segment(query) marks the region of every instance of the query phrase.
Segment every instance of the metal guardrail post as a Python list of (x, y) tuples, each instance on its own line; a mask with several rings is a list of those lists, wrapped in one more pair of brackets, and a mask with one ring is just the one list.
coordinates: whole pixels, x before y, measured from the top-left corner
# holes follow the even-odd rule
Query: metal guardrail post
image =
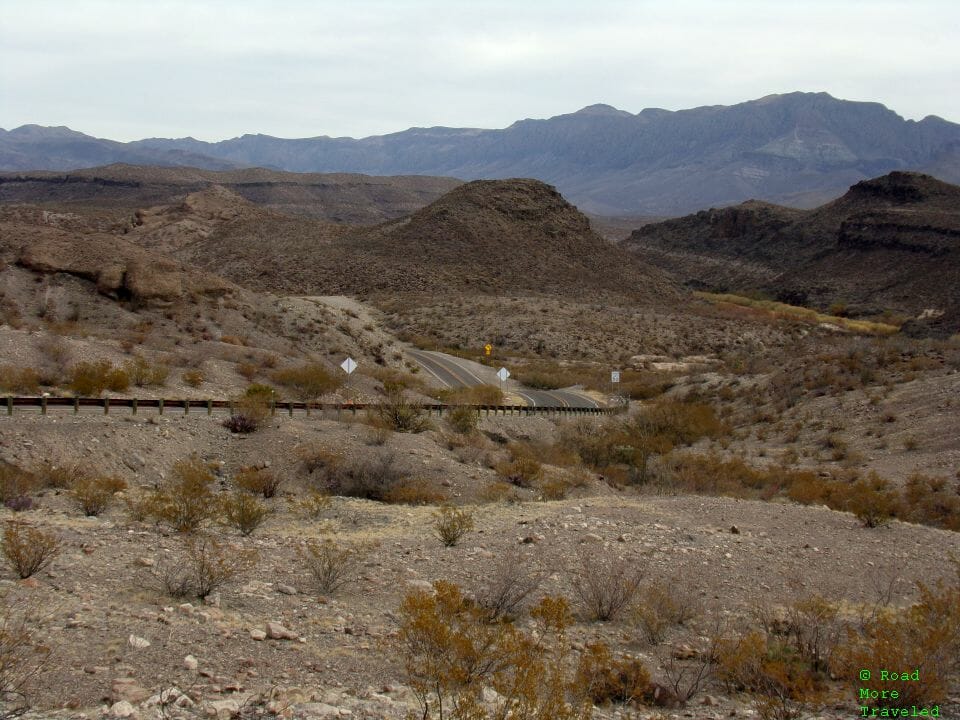
[(109, 413), (110, 402), (110, 398), (103, 398), (104, 415), (108, 415)]
[(294, 402), (290, 401), (288, 406), (289, 412), (289, 416), (293, 418)]
[(8, 417), (13, 415), (13, 397), (9, 395), (6, 399), (7, 413)]
[(188, 415), (189, 411), (190, 403), (189, 399), (185, 399), (183, 402), (184, 416)]
[(41, 414), (46, 416), (47, 412), (47, 397), (42, 395), (41, 400)]
[(164, 401), (162, 398), (158, 400), (158, 410), (160, 415), (163, 415), (164, 411)]
[(79, 413), (80, 401), (79, 397), (74, 397), (73, 400), (73, 404), (74, 414), (76, 415)]
[(212, 416), (213, 403), (212, 399), (208, 399), (207, 402), (207, 412), (208, 416)]
[(132, 415), (136, 415), (137, 414), (138, 406), (138, 402), (137, 398), (133, 398), (131, 408), (132, 406)]

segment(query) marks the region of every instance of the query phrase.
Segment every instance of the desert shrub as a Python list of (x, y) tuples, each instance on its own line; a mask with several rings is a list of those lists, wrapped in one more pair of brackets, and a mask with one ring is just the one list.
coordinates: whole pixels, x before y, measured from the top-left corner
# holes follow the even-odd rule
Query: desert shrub
[(518, 443), (513, 443), (508, 446), (511, 460), (497, 464), (496, 469), (497, 473), (515, 485), (527, 488), (531, 487), (542, 477), (542, 465), (527, 447)]
[(829, 601), (820, 595), (813, 595), (796, 600), (788, 606), (786, 616), (786, 634), (803, 661), (816, 673), (828, 673), (833, 665), (835, 655), (846, 625), (841, 619), (838, 605)]
[(143, 357), (139, 355), (126, 363), (124, 367), (130, 383), (138, 387), (155, 386), (164, 386), (170, 371), (168, 365), (157, 363), (151, 363)]
[(518, 502), (520, 498), (518, 492), (514, 486), (509, 483), (501, 481), (496, 481), (485, 486), (479, 491), (478, 496), (481, 502), (487, 503), (514, 502)]
[(218, 510), (212, 488), (215, 478), (209, 467), (196, 456), (181, 460), (174, 464), (171, 475), (152, 495), (150, 503), (150, 514), (159, 522), (165, 523), (178, 532), (193, 532), (214, 516)]
[(269, 396), (257, 388), (266, 386), (250, 385), (244, 395), (232, 400), (232, 412), (230, 417), (225, 419), (222, 424), (233, 433), (246, 434), (254, 432), (260, 428), (269, 418), (273, 402), (272, 391)]
[(676, 580), (657, 580), (641, 588), (638, 599), (631, 613), (633, 622), (638, 626), (647, 641), (654, 644), (662, 642), (668, 629), (674, 626), (681, 625), (690, 620), (697, 612), (690, 593), (679, 587)]
[(308, 580), (315, 591), (322, 596), (332, 596), (347, 586), (357, 583), (361, 579), (362, 565), (372, 550), (371, 545), (359, 545), (345, 548), (330, 538), (320, 541), (311, 539), (297, 549), (298, 556), (308, 575)]
[(432, 505), (444, 503), (448, 498), (446, 494), (434, 486), (430, 481), (420, 478), (415, 478), (396, 482), (387, 490), (384, 496), (384, 501), (393, 504), (420, 505)]
[(44, 460), (37, 463), (31, 472), (40, 486), (55, 489), (68, 489), (78, 481), (92, 475), (92, 470), (76, 462), (56, 462), (49, 460)]
[(452, 405), (482, 405), (495, 406), (504, 404), (504, 395), (500, 388), (493, 385), (479, 385), (475, 386), (449, 389), (438, 392), (437, 396), (441, 401)]
[(21, 495), (8, 498), (2, 505), (13, 512), (22, 512), (34, 509), (35, 505), (34, 499), (27, 495)]
[(10, 365), (4, 365), (0, 367), (0, 392), (10, 393), (31, 394), (38, 394), (40, 387), (40, 376), (33, 368), (23, 368)]
[(28, 496), (37, 489), (40, 481), (36, 475), (10, 463), (0, 460), (0, 502), (5, 503), (15, 498)]
[(674, 445), (689, 445), (704, 437), (719, 437), (727, 431), (711, 405), (695, 402), (685, 402), (669, 399), (661, 399), (643, 409), (637, 418), (636, 425), (653, 435), (660, 435)]
[(540, 562), (517, 548), (504, 552), (485, 573), (481, 582), (473, 591), (477, 606), (483, 611), (488, 622), (514, 619), (520, 614), (526, 601), (537, 591), (547, 577), (548, 573)]
[(358, 458), (348, 459), (344, 458), (323, 468), (323, 476), (326, 490), (334, 495), (363, 498), (382, 502), (387, 500), (392, 489), (404, 479), (404, 474), (397, 466), (395, 456), (392, 452), (368, 454)]
[(315, 472), (321, 476), (325, 476), (333, 472), (342, 464), (344, 459), (342, 455), (319, 445), (312, 444), (299, 446), (295, 449), (295, 453), (299, 459), (302, 469), (312, 476)]
[(151, 576), (161, 589), (174, 597), (191, 597), (204, 598), (254, 567), (258, 558), (256, 551), (221, 544), (209, 536), (198, 535), (188, 538), (178, 554), (160, 557), (151, 570)]
[(636, 561), (630, 561), (610, 553), (590, 553), (582, 551), (577, 565), (568, 570), (569, 581), (586, 615), (590, 620), (601, 621), (608, 621), (616, 619), (622, 611), (631, 604), (640, 586), (644, 573), (644, 567)]
[[(952, 581), (939, 580), (932, 584), (917, 582), (919, 601), (907, 608), (888, 608), (878, 613), (860, 628), (848, 626), (843, 640), (837, 650), (836, 673), (855, 682), (860, 668), (882, 668), (913, 671), (918, 670), (919, 680), (903, 682), (872, 678), (869, 688), (879, 690), (897, 690), (900, 694), (896, 704), (902, 706), (927, 706), (944, 701), (949, 693), (951, 678), (960, 668), (960, 563), (955, 557), (953, 561), (957, 574)], [(862, 687), (864, 683), (855, 683), (854, 689)]]
[(868, 478), (861, 478), (850, 484), (844, 484), (831, 497), (831, 505), (854, 513), (864, 526), (872, 528), (883, 524), (898, 513), (898, 495), (890, 486), (888, 482), (872, 472)]
[(541, 499), (545, 501), (557, 501), (562, 500), (566, 497), (570, 487), (570, 483), (565, 479), (561, 477), (551, 477), (541, 482), (540, 487)]
[(479, 420), (479, 414), (475, 408), (467, 405), (461, 405), (451, 409), (448, 415), (448, 421), (453, 430), (461, 434), (467, 434), (475, 431)]
[(220, 503), (221, 507), (222, 519), (226, 524), (235, 528), (244, 536), (249, 536), (261, 525), (270, 513), (270, 509), (263, 503), (248, 493), (237, 491), (222, 498)]
[(273, 498), (283, 484), (284, 477), (267, 468), (244, 467), (239, 469), (234, 477), (234, 483), (241, 489), (256, 495), (261, 495), (266, 499)]
[(429, 429), (432, 425), (421, 408), (407, 398), (403, 387), (387, 382), (384, 386), (385, 398), (376, 408), (373, 418), (374, 422), (397, 432), (412, 433), (419, 433)]
[(109, 506), (117, 492), (121, 492), (127, 488), (127, 484), (123, 479), (116, 476), (87, 476), (76, 479), (71, 486), (69, 492), (72, 499), (80, 508), (86, 516), (98, 516)]
[(576, 685), (594, 705), (638, 703), (652, 691), (652, 685), (649, 673), (641, 661), (635, 658), (615, 658), (605, 642), (589, 643), (581, 655), (576, 674)]
[(198, 369), (194, 370), (189, 370), (182, 373), (182, 380), (188, 385), (194, 388), (199, 388), (205, 381), (205, 375), (201, 370)]
[(434, 529), (437, 536), (445, 546), (450, 547), (455, 546), (474, 526), (473, 515), (469, 511), (444, 504), (434, 515)]
[(331, 507), (331, 500), (329, 494), (319, 490), (311, 489), (302, 497), (291, 500), (291, 507), (301, 514), (312, 519), (319, 519)]
[(719, 643), (717, 649), (718, 676), (731, 690), (746, 691), (754, 695), (754, 702), (759, 715), (764, 720), (793, 720), (800, 717), (811, 707), (819, 703), (822, 698), (822, 685), (794, 648), (787, 644), (755, 630), (736, 638), (726, 639)]
[[(564, 599), (544, 598), (531, 614), (536, 624), (535, 633), (526, 633), (511, 623), (488, 623), (484, 612), (468, 600), (455, 584), (439, 581), (434, 583), (433, 592), (415, 591), (406, 595), (399, 609), (400, 626), (396, 641), (398, 654), (403, 663), (405, 682), (412, 690), (419, 704), (423, 720), (448, 717), (457, 720), (480, 720), (509, 717), (527, 720), (572, 720), (590, 717), (590, 709), (585, 703), (571, 703), (566, 694), (573, 681), (568, 670), (566, 630), (570, 623), (569, 611)], [(495, 692), (493, 703), (485, 707), (481, 700), (483, 688), (490, 688)]]
[(46, 568), (53, 560), (59, 552), (61, 545), (60, 539), (53, 533), (34, 528), (18, 520), (10, 520), (6, 525), (3, 537), (3, 553), (11, 567), (21, 579), (27, 578)]
[(125, 493), (123, 499), (124, 506), (128, 519), (133, 522), (143, 522), (150, 518), (154, 509), (154, 494), (141, 491), (135, 491), (130, 493)]
[(260, 369), (258, 365), (248, 362), (240, 362), (235, 364), (235, 372), (248, 381), (251, 381), (259, 373)]
[(36, 633), (46, 614), (38, 603), (12, 597), (4, 593), (0, 598), (0, 718), (12, 718), (22, 716), (30, 707), (30, 694), (34, 685), (39, 679), (52, 653), (51, 649), (37, 638)]
[(109, 361), (101, 361), (96, 363), (82, 362), (76, 364), (71, 368), (69, 386), (71, 391), (80, 396), (99, 396), (106, 390), (117, 392), (124, 392), (129, 389), (130, 381), (128, 374), (123, 368), (114, 367)]
[(314, 362), (294, 367), (278, 369), (271, 374), (272, 380), (278, 384), (287, 388), (301, 399), (308, 400), (318, 398), (337, 389), (342, 384), (340, 378), (327, 369), (324, 365)]

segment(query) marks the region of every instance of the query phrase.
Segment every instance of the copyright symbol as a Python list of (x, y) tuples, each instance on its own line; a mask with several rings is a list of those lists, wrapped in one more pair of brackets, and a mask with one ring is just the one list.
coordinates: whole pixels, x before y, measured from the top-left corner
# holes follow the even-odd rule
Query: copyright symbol
[(862, 681), (869, 681), (871, 677), (871, 671), (864, 669), (859, 671), (859, 679)]

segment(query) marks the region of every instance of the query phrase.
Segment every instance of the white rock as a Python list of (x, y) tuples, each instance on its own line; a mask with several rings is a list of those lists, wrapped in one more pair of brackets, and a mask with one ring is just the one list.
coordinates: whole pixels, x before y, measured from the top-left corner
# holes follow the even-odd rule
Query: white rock
[(258, 641), (266, 640), (267, 634), (264, 630), (258, 629), (250, 629), (250, 636), (253, 640)]
[(186, 655), (183, 660), (183, 664), (185, 668), (191, 671), (196, 671), (198, 668), (198, 661), (196, 657), (192, 655)]
[(151, 643), (144, 638), (131, 634), (128, 639), (129, 645), (136, 649), (144, 649), (150, 647)]
[(296, 633), (288, 629), (278, 622), (270, 621), (265, 624), (266, 635), (271, 639), (286, 640), (296, 640), (298, 636)]
[(113, 718), (132, 718), (138, 716), (138, 712), (134, 706), (128, 701), (120, 701), (115, 703), (110, 707), (109, 716)]

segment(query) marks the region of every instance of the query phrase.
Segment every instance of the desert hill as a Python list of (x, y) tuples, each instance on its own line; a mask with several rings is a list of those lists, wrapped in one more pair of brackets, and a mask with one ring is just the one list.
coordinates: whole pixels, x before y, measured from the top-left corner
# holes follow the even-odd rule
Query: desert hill
[(578, 296), (586, 292), (628, 295), (639, 298), (671, 297), (671, 284), (592, 231), (588, 219), (554, 189), (536, 180), (475, 181), (458, 187), (409, 217), (364, 228), (286, 217), (257, 208), (226, 190), (209, 190), (189, 196), (183, 204), (139, 212), (140, 225), (132, 229), (130, 237), (147, 246), (159, 245), (184, 261), (224, 275), (246, 286), (300, 294), (504, 293), (556, 294)]
[(420, 176), (376, 177), (353, 174), (299, 174), (256, 168), (225, 171), (206, 170), (192, 167), (159, 167), (116, 164), (64, 173), (50, 172), (0, 173), (0, 203), (42, 203), (62, 206), (131, 209), (178, 202), (188, 195), (213, 186), (223, 187), (260, 206), (289, 215), (320, 218), (328, 221), (371, 224), (409, 214), (461, 183), (453, 178)]
[(844, 196), (815, 210), (801, 211), (752, 201), (730, 208), (705, 210), (693, 215), (640, 228), (624, 243), (643, 260), (666, 270), (692, 287), (725, 292), (759, 289), (783, 301), (824, 307), (836, 303), (857, 314), (879, 314), (886, 311), (916, 316), (925, 312), (940, 333), (956, 331), (960, 294), (955, 280), (960, 274), (960, 188), (921, 174), (896, 172), (854, 185)]
[(99, 140), (62, 128), (26, 127), (0, 133), (0, 169), (70, 169), (117, 162), (186, 165), (223, 169), (225, 165), (273, 167), (296, 172), (360, 172), (375, 175), (441, 175), (471, 180), (534, 177), (555, 186), (582, 210), (601, 215), (677, 216), (711, 206), (733, 204), (752, 198), (809, 209), (838, 196), (852, 183), (895, 170), (920, 170), (952, 182), (960, 181), (960, 125), (932, 116), (919, 121), (907, 120), (879, 103), (845, 101), (823, 93), (791, 93), (770, 96), (730, 106), (708, 106), (677, 111), (649, 108), (634, 115), (603, 104), (547, 119), (522, 119), (503, 129), (422, 127), (361, 139), (321, 137), (289, 139), (253, 134), (213, 143), (191, 139), (149, 139), (123, 144)]

